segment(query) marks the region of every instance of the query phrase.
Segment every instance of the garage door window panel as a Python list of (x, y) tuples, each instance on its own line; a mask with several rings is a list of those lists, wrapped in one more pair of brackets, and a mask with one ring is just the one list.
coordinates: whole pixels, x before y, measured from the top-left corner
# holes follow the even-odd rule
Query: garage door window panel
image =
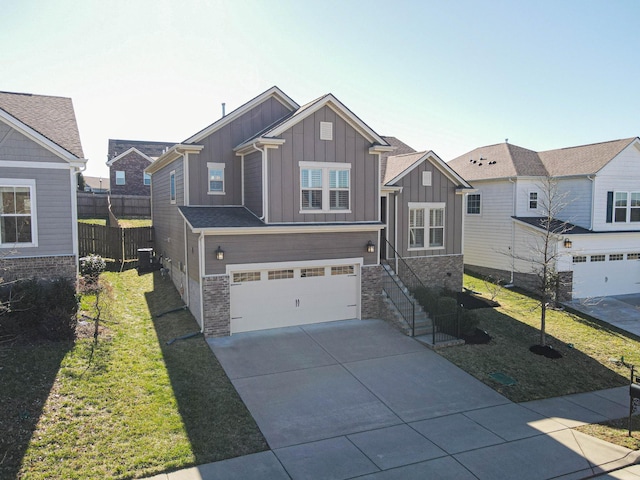
[(604, 262), (606, 258), (606, 256), (602, 254), (598, 254), (600, 255), (591, 255), (590, 260), (592, 262)]
[(347, 266), (335, 266), (331, 267), (331, 275), (353, 275), (355, 270), (353, 265), (349, 265)]
[(292, 269), (284, 269), (282, 270), (272, 270), (268, 271), (268, 280), (272, 280), (289, 279), (294, 278), (294, 270)]
[(323, 267), (317, 267), (313, 268), (305, 268), (301, 269), (301, 277), (303, 278), (316, 277), (320, 277), (325, 276), (325, 268)]
[(241, 283), (252, 282), (261, 280), (261, 273), (258, 271), (254, 272), (239, 272), (233, 274), (233, 283)]

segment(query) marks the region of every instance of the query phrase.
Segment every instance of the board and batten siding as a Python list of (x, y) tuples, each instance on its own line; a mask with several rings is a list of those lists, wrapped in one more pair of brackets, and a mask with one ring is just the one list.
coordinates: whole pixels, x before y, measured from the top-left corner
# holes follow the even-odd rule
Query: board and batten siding
[[(178, 269), (179, 262), (185, 262), (184, 253), (184, 220), (177, 207), (184, 204), (184, 193), (183, 158), (181, 157), (152, 175), (152, 221), (155, 232), (155, 253), (162, 255), (166, 259), (171, 259), (171, 265), (172, 269)], [(170, 174), (175, 171), (176, 201), (173, 205), (170, 200)]]
[[(329, 107), (325, 106), (295, 125), (280, 136), (286, 142), (278, 148), (268, 150), (268, 223), (311, 222), (358, 222), (379, 220), (379, 167), (378, 156), (369, 153), (371, 143)], [(312, 162), (324, 162), (351, 165), (350, 182), (350, 213), (301, 213), (300, 170), (299, 161)], [(333, 140), (320, 140), (319, 133), (320, 122), (331, 122), (333, 126)]]
[(635, 142), (626, 148), (597, 173), (595, 180), (594, 197), (594, 231), (640, 231), (640, 223), (606, 223), (607, 209), (607, 192), (613, 191), (626, 192), (640, 192), (640, 152)]
[(513, 232), (513, 202), (514, 184), (507, 181), (476, 181), (472, 185), (481, 196), (481, 215), (466, 215), (466, 204), (464, 209), (465, 215), (464, 238), (464, 264), (472, 265), (510, 271), (512, 266), (512, 260), (510, 256), (510, 250)]
[[(242, 177), (240, 157), (236, 155), (233, 149), (278, 120), (289, 114), (290, 110), (274, 98), (269, 98), (230, 123), (212, 133), (197, 143), (204, 146), (199, 155), (190, 155), (189, 168), (189, 186), (190, 190), (189, 205), (242, 205), (242, 191), (241, 187)], [(208, 195), (208, 170), (206, 165), (211, 162), (225, 164), (225, 195)]]
[[(264, 263), (321, 260), (347, 258), (364, 258), (364, 265), (377, 265), (377, 253), (366, 253), (366, 245), (369, 240), (377, 241), (377, 230), (368, 232), (349, 232), (341, 233), (337, 232), (298, 234), (266, 234), (244, 235), (205, 236), (205, 275), (225, 274), (227, 265), (234, 265), (250, 263)], [(214, 253), (219, 245), (224, 251), (224, 261), (217, 260)]]
[[(396, 250), (404, 257), (418, 257), (438, 255), (453, 255), (462, 253), (462, 208), (464, 201), (464, 196), (456, 193), (456, 185), (429, 161), (424, 161), (399, 180), (396, 185), (402, 187), (402, 191), (397, 196), (398, 207), (397, 212), (399, 222), (397, 227), (398, 243)], [(436, 249), (415, 250), (409, 251), (409, 209), (408, 204), (413, 202), (426, 203), (445, 203), (444, 248)], [(431, 172), (432, 180), (431, 186), (422, 186), (423, 172)]]
[(262, 155), (259, 151), (245, 156), (244, 161), (244, 198), (246, 207), (259, 217), (263, 217), (262, 167)]

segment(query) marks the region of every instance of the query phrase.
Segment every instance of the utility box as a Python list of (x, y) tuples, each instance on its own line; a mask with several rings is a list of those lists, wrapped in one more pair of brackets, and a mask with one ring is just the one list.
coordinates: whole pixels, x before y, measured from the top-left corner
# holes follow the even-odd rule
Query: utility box
[(153, 260), (153, 248), (141, 248), (137, 250), (138, 254), (138, 272), (149, 272), (153, 271), (154, 267)]

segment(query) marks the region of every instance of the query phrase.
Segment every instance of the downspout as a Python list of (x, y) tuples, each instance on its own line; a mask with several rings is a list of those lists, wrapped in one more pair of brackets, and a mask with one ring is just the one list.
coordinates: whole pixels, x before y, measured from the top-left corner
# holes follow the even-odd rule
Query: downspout
[[(505, 285), (505, 287), (514, 287), (515, 256), (515, 225), (512, 218), (511, 225), (511, 244), (510, 248), (511, 252), (511, 265), (510, 280), (508, 285)], [(509, 177), (509, 182), (513, 184), (512, 191), (513, 210), (512, 215), (516, 217), (517, 209), (516, 187), (516, 183), (513, 178), (514, 177)]]
[(244, 166), (245, 168), (244, 161), (244, 155), (241, 155), (241, 205), (245, 207), (245, 183)]
[(268, 222), (266, 203), (267, 191), (267, 181), (266, 155), (266, 149), (261, 149), (257, 147), (257, 142), (253, 142), (252, 147), (257, 151), (261, 152), (262, 156), (261, 160), (262, 162), (262, 179), (263, 183), (262, 188), (262, 216), (258, 218), (266, 223)]
[(79, 274), (79, 251), (78, 228), (77, 190), (78, 190), (77, 184), (78, 180), (77, 175), (85, 171), (87, 167), (86, 161), (82, 167), (71, 166), (70, 171), (71, 195), (72, 220), (74, 217), (76, 222), (72, 222), (72, 252), (76, 258), (75, 264), (76, 270), (76, 278)]
[(199, 274), (198, 273), (200, 295), (199, 295), (201, 327), (201, 333), (205, 332), (204, 302), (203, 282), (203, 278), (205, 273), (204, 252), (204, 234), (200, 233), (198, 240), (198, 250), (199, 256), (198, 260)]
[(187, 222), (188, 221), (184, 220), (184, 244), (185, 272), (184, 277), (185, 275), (185, 297), (183, 300), (186, 306), (188, 307), (190, 306), (189, 281), (189, 264), (188, 241)]
[(595, 206), (595, 176), (587, 176), (588, 179), (592, 182), (591, 201), (590, 223), (589, 231), (593, 231), (594, 218)]
[(398, 222), (399, 224), (398, 217), (398, 192), (394, 192), (394, 249), (398, 252), (395, 256), (395, 272), (398, 273), (398, 265), (399, 259), (398, 260), (399, 251), (398, 253), (399, 248), (398, 243)]

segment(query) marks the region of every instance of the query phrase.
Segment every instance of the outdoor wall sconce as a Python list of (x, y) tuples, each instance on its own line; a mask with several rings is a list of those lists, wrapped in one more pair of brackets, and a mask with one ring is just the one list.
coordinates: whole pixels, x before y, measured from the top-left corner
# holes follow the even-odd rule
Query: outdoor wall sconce
[(567, 247), (567, 249), (572, 247), (572, 242), (569, 238), (565, 238), (563, 244), (566, 249)]
[(375, 247), (374, 243), (370, 240), (369, 240), (366, 246), (366, 251), (369, 253), (374, 253), (375, 251)]
[(224, 252), (219, 245), (218, 247), (215, 251), (216, 259), (219, 260), (223, 260), (224, 258)]

